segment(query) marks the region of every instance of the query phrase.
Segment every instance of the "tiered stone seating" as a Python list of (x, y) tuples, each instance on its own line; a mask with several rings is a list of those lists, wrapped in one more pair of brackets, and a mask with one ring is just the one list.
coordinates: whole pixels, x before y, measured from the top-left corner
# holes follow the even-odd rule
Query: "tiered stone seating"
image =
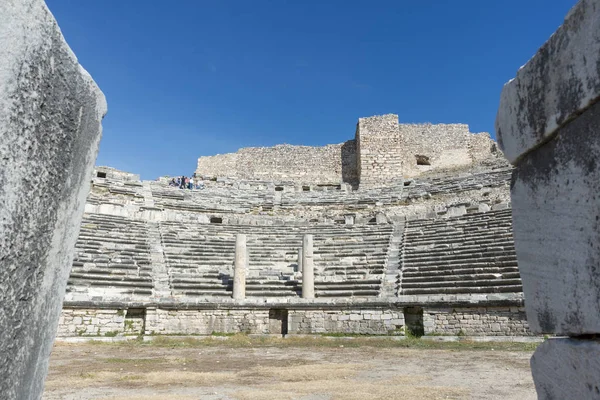
[(96, 296), (104, 297), (129, 295), (134, 296), (151, 296), (153, 287), (151, 262), (149, 247), (147, 241), (148, 234), (146, 222), (99, 214), (85, 214), (76, 246), (74, 262), (67, 289), (68, 293), (84, 293), (91, 297)]
[(153, 184), (152, 192), (156, 205), (162, 208), (184, 211), (211, 213), (247, 213), (252, 210), (256, 210), (266, 205), (272, 206), (272, 195), (264, 190), (257, 190), (253, 189), (243, 190), (234, 190), (230, 188), (218, 187), (208, 187), (202, 190), (184, 190), (163, 185)]
[(433, 196), (443, 194), (458, 193), (471, 190), (479, 190), (484, 188), (488, 188), (508, 185), (510, 182), (512, 169), (509, 167), (503, 167), (496, 170), (473, 173), (466, 173), (463, 175), (451, 175), (420, 178), (405, 182), (405, 189), (404, 198), (409, 199), (420, 198), (426, 196)]
[(232, 287), (231, 278), (231, 267), (234, 261), (235, 241), (235, 232), (228, 230), (215, 231), (211, 225), (201, 225), (196, 223), (162, 222), (160, 226), (165, 260), (169, 271), (171, 289), (174, 296), (230, 296)]
[(314, 234), (315, 289), (317, 297), (348, 296), (377, 296), (380, 289), (392, 227), (388, 226), (248, 226), (239, 225), (191, 224), (175, 222), (162, 222), (161, 227), (165, 257), (170, 271), (172, 292), (176, 296), (231, 296), (235, 246), (235, 234), (246, 233), (249, 261), (246, 283), (246, 296), (251, 297), (280, 297), (299, 296), (301, 284), (297, 270), (297, 255), (305, 232)]
[(390, 240), (393, 229), (391, 225), (381, 225), (379, 226), (345, 226), (325, 228), (314, 232), (315, 288), (316, 297), (362, 297), (377, 296), (380, 292)]
[(511, 225), (511, 209), (466, 215), (459, 217), (444, 219), (407, 221), (404, 239), (401, 294), (491, 293), (504, 292), (522, 292), (522, 286), (518, 270)]
[(93, 181), (90, 193), (87, 199), (87, 203), (96, 205), (102, 203), (123, 204), (127, 203), (138, 204), (140, 205), (144, 203), (144, 199), (140, 189), (142, 185), (140, 182), (131, 182), (113, 181), (106, 179), (100, 179), (96, 178)]

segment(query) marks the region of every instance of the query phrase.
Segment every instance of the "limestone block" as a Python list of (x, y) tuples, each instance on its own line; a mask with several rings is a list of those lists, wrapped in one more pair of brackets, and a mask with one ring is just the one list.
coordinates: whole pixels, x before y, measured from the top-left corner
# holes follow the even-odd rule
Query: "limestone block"
[(517, 72), (516, 77), (505, 85), (502, 91), (496, 122), (496, 130), (499, 144), (508, 160), (513, 163), (525, 153), (550, 138), (555, 130), (582, 110), (594, 103), (600, 94), (600, 35), (600, 0), (581, 0), (571, 9), (562, 25), (539, 50), (533, 58)]
[(0, 390), (3, 398), (32, 399), (41, 397), (49, 356), (56, 331), (69, 272), (101, 135), (101, 121), (106, 111), (106, 103), (103, 95), (90, 76), (80, 65), (65, 41), (52, 15), (42, 0), (5, 0), (0, 2), (0, 121), (0, 266)]
[(577, 118), (561, 128), (554, 139), (523, 158), (513, 173), (512, 195), (514, 236), (518, 262), (524, 288), (525, 302), (530, 328), (536, 333), (555, 333), (561, 335), (576, 335), (600, 332), (600, 219), (600, 127), (600, 103), (596, 103)]
[(562, 339), (550, 339), (541, 344), (535, 352), (531, 360), (531, 368), (537, 393), (540, 400), (563, 399), (600, 399), (600, 350), (600, 342), (594, 340)]

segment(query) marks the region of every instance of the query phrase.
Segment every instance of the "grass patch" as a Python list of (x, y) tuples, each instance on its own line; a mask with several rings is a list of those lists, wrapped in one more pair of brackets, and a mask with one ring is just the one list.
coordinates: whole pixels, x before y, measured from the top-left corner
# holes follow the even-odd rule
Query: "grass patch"
[(386, 348), (399, 348), (467, 351), (471, 350), (494, 351), (534, 351), (540, 343), (504, 342), (481, 342), (471, 341), (467, 338), (452, 342), (444, 341), (424, 340), (414, 337), (408, 337), (399, 340), (395, 338), (355, 336), (346, 335), (342, 337), (330, 336), (314, 336), (298, 337), (290, 336), (286, 338), (260, 337), (250, 337), (244, 334), (235, 334), (230, 336), (228, 335), (226, 340), (216, 340), (210, 337), (194, 337), (176, 338), (165, 336), (154, 336), (152, 341), (128, 341), (111, 343), (101, 342), (90, 342), (94, 345), (99, 346), (143, 347), (192, 348), (202, 347), (255, 348), (265, 347), (292, 348), (310, 348), (345, 347), (354, 348), (363, 347)]

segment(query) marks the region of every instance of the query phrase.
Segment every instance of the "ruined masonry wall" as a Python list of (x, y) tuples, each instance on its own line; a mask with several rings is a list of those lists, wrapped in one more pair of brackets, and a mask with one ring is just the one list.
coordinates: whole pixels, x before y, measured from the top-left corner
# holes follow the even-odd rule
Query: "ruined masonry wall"
[[(272, 318), (268, 309), (172, 310), (150, 308), (146, 309), (145, 321), (140, 318), (129, 318), (127, 310), (107, 309), (73, 309), (68, 307), (63, 309), (58, 330), (58, 337), (89, 336), (110, 336), (126, 334), (201, 335), (209, 335), (216, 332), (225, 333), (281, 334), (281, 321)], [(423, 312), (423, 324), (426, 335), (456, 335), (461, 333), (474, 336), (517, 336), (530, 335), (523, 307), (473, 307), (451, 308), (425, 308)], [(342, 309), (288, 310), (288, 333), (296, 334), (340, 333), (383, 335), (391, 333), (402, 334), (405, 326), (404, 309)]]
[(81, 336), (104, 336), (113, 334), (115, 332), (124, 332), (125, 328), (125, 317), (123, 311), (112, 309), (68, 309), (66, 308), (62, 310), (59, 322), (59, 326), (57, 334), (58, 337)]
[(192, 334), (209, 335), (214, 332), (227, 333), (236, 333), (269, 334), (269, 310), (170, 310), (156, 309), (147, 311), (146, 322), (146, 332), (149, 334)]
[(241, 149), (236, 153), (226, 154), (199, 158), (196, 173), (206, 177), (228, 177), (244, 179), (259, 179), (279, 181), (295, 181), (309, 183), (335, 183), (356, 180), (355, 163), (355, 148), (354, 141), (349, 141), (345, 143), (318, 147), (286, 145), (279, 145), (272, 147), (254, 147)]
[(356, 129), (357, 157), (357, 170), (361, 188), (385, 185), (387, 183), (402, 176), (403, 166), (403, 157), (398, 120), (398, 116), (393, 114), (388, 115), (360, 118)]
[[(487, 159), (497, 158), (495, 143), (487, 133), (471, 134), (467, 124), (399, 124), (397, 115), (389, 114), (359, 119), (356, 129), (355, 138), (344, 143), (319, 147), (284, 145), (244, 148), (234, 153), (199, 158), (196, 173), (208, 178), (221, 177), (275, 181), (287, 181), (310, 184), (326, 184), (346, 182), (364, 188), (385, 186), (396, 180), (416, 176), (425, 171), (464, 166)], [(426, 161), (417, 166), (417, 156)]]
[(196, 174), (206, 177), (224, 177), (239, 178), (236, 164), (237, 162), (238, 153), (230, 153), (226, 154), (219, 154), (212, 156), (205, 156), (198, 159)]
[(441, 308), (425, 309), (423, 312), (423, 320), (424, 330), (426, 335), (453, 335), (464, 334), (470, 336), (480, 336), (484, 335), (501, 336), (516, 336), (533, 335), (529, 330), (524, 307), (480, 307), (478, 308)]
[(329, 332), (338, 333), (379, 334), (384, 335), (391, 332), (389, 331), (402, 332), (404, 327), (404, 316), (402, 310), (346, 310), (342, 311), (336, 310), (296, 310), (289, 313), (289, 332), (299, 334), (325, 333)]

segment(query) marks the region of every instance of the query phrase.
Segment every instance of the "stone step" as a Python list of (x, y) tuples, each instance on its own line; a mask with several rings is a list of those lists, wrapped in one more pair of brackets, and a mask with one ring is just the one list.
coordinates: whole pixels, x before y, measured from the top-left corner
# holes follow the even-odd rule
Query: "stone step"
[(315, 295), (317, 298), (328, 297), (375, 297), (379, 295), (379, 290), (351, 290), (337, 291), (325, 290), (327, 291), (321, 290), (315, 290)]
[(408, 259), (404, 258), (403, 262), (405, 266), (415, 267), (422, 266), (433, 266), (440, 265), (438, 266), (466, 263), (473, 261), (491, 263), (506, 261), (516, 261), (516, 254), (513, 252), (506, 252), (502, 253), (490, 252), (492, 254), (482, 253), (477, 253), (454, 255), (449, 255), (446, 257), (437, 259), (433, 258), (419, 259), (420, 258)]
[(479, 260), (462, 263), (454, 263), (431, 265), (416, 265), (414, 264), (404, 265), (402, 269), (403, 273), (417, 271), (421, 272), (432, 271), (449, 271), (458, 269), (479, 268), (503, 268), (510, 267), (516, 270), (518, 267), (517, 259), (510, 259), (505, 261), (482, 262)]
[[(498, 274), (499, 276), (495, 274), (473, 274), (467, 275), (463, 274), (443, 275), (432, 277), (411, 276), (403, 275), (403, 287), (408, 288), (414, 284), (414, 287), (419, 287), (424, 285), (432, 287), (438, 285), (438, 286), (453, 282), (465, 282), (469, 281), (476, 282), (487, 282), (491, 285), (495, 285), (499, 282), (505, 282), (508, 280), (515, 282), (509, 284), (520, 284), (520, 277), (518, 272), (512, 272), (514, 273)], [(482, 283), (475, 286), (485, 286), (488, 284)]]
[(467, 275), (472, 274), (518, 274), (518, 267), (514, 266), (515, 267), (488, 267), (454, 268), (434, 269), (425, 271), (414, 268), (407, 268), (402, 271), (404, 277), (424, 277), (422, 278), (451, 275), (459, 275), (463, 274)]
[(452, 294), (467, 293), (465, 294), (474, 293), (515, 293), (522, 292), (522, 285), (512, 285), (510, 286), (491, 286), (475, 287), (469, 286), (437, 288), (409, 288), (401, 290), (401, 294), (405, 295), (430, 294)]

